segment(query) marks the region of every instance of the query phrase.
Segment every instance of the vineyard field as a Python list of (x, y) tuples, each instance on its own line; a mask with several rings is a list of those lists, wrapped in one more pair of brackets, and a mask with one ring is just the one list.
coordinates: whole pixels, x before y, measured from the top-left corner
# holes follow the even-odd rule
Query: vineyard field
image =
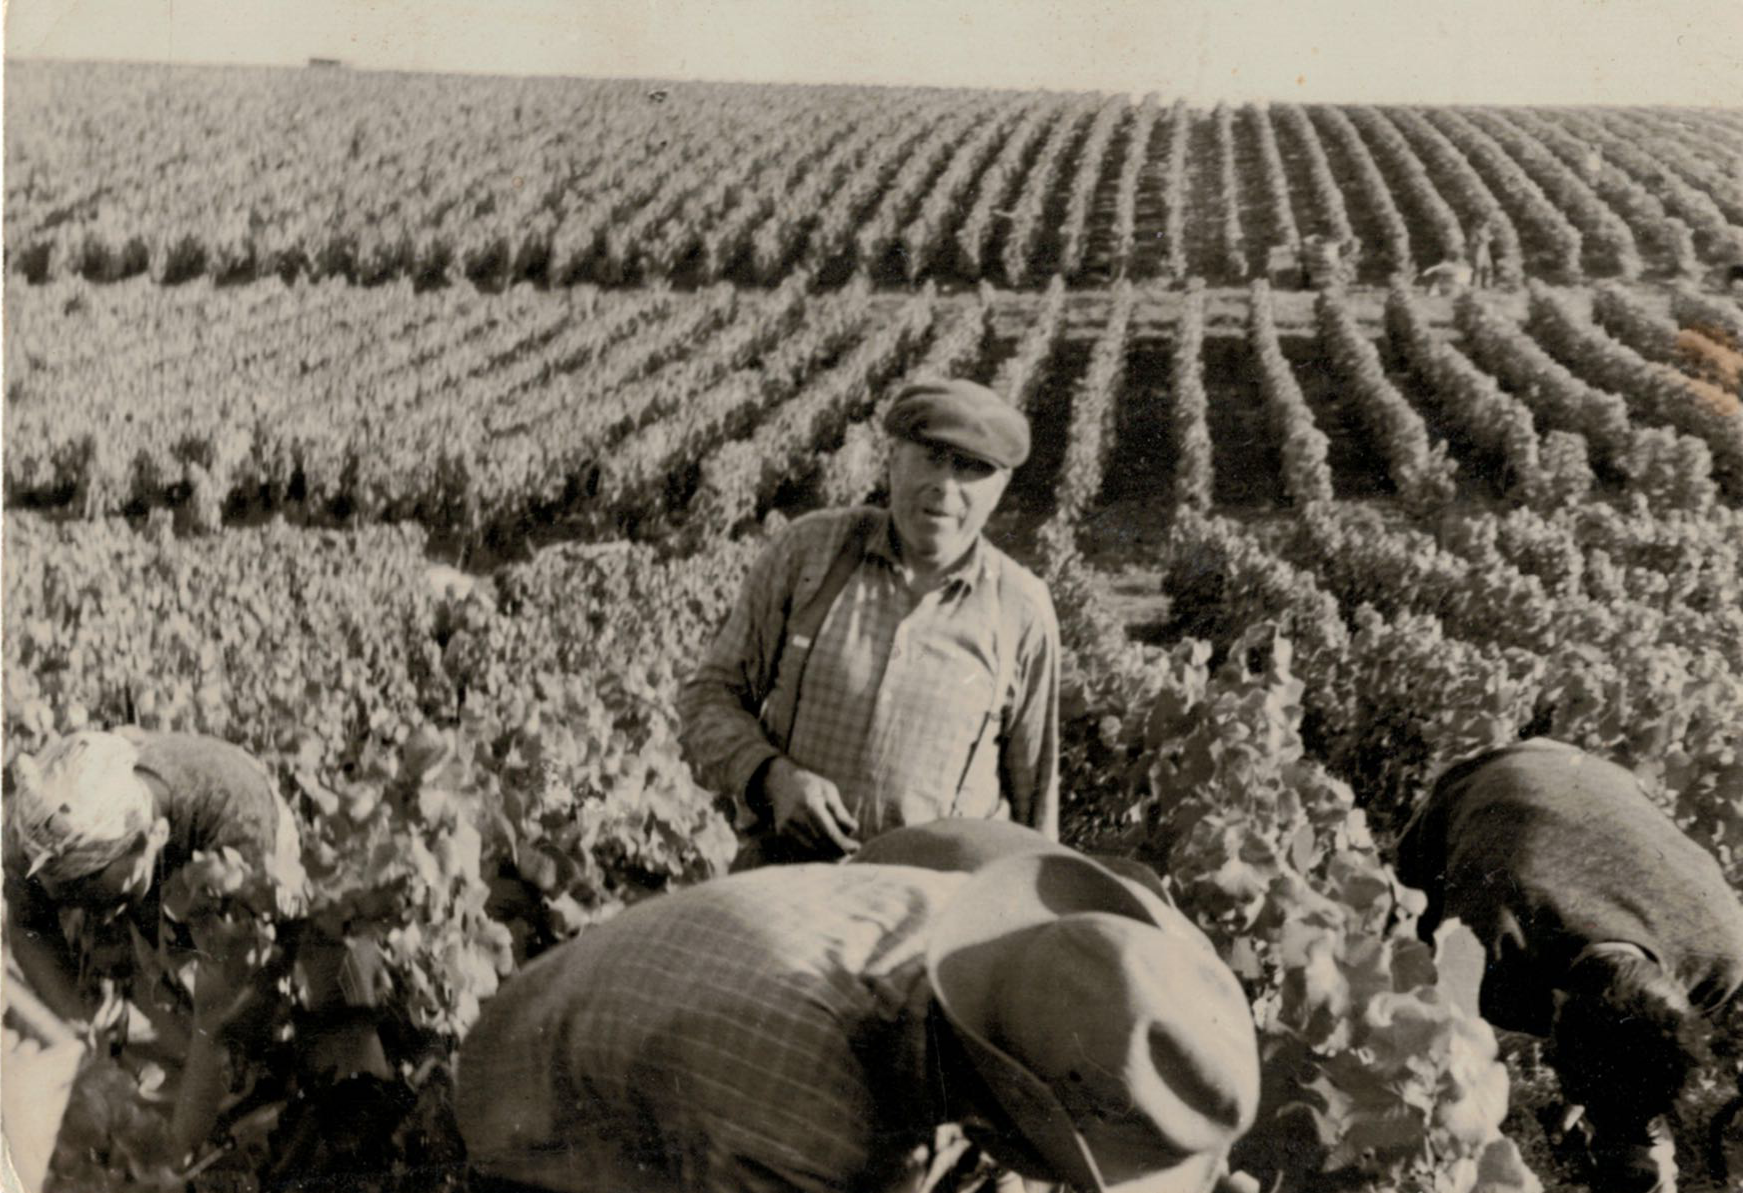
[[(886, 459), (879, 418), (904, 380), (943, 373), (983, 381), (1030, 416), (1035, 442), (988, 531), (1048, 582), (1061, 618), (1064, 835), (1155, 863), (1249, 988), (1266, 1057), (1267, 1107), (1241, 1159), (1293, 1190), (1582, 1190), (1583, 1176), (1546, 1136), (1555, 1090), (1538, 1044), (1496, 1034), (1449, 996), (1459, 962), (1413, 939), (1420, 897), (1396, 883), (1386, 853), (1434, 774), (1466, 752), (1543, 733), (1618, 759), (1743, 890), (1743, 308), (1724, 271), (1743, 258), (1743, 115), (1721, 110), (1183, 104), (1166, 97), (461, 77), (20, 62), (7, 64), (4, 405), (4, 753), (7, 764), (61, 732), (122, 722), (224, 735), (268, 762), (302, 825), (316, 919), (381, 959), (386, 1075), (351, 1078), (357, 1122), (325, 1124), (308, 1109), (333, 1090), (276, 1055), (248, 1059), (251, 1096), (193, 1189), (282, 1189), (333, 1173), (382, 1193), (464, 1188), (448, 1112), (453, 1051), (503, 977), (634, 900), (723, 873), (736, 847), (728, 813), (678, 758), (675, 693), (771, 532), (811, 509), (880, 498)], [(106, 1060), (81, 1077), (55, 1162), (54, 1190), (134, 1189), (123, 1144), (163, 1126), (143, 1073)], [(1676, 1121), (1684, 1190), (1727, 1188), (1705, 1129), (1743, 1066), (1741, 1014)], [(1483, 220), (1494, 230), (1495, 286), (1431, 292), (1421, 271), (1465, 255)], [(1361, 244), (1348, 279), (1315, 289), (1301, 271), (1307, 237)], [(1311, 1111), (1278, 1098), (1291, 1081), (1316, 1091)]]
[(10, 74), (5, 230), (9, 268), (37, 281), (53, 277), (247, 280), (306, 277), (369, 285), (404, 277), (420, 287), (653, 283), (774, 285), (799, 269), (837, 280), (859, 272), (882, 284), (986, 280), (1032, 290), (1061, 275), (1075, 286), (1200, 276), (1217, 286), (1267, 274), (1270, 249), (1313, 234), (1362, 240), (1361, 282), (1459, 257), (1476, 219), (1495, 219), (1500, 273), (1553, 280), (1694, 276), (1736, 259), (1743, 235), (1743, 131), (1718, 111), (1434, 109), (1281, 105), (1212, 109), (1069, 94), (597, 82), (19, 62)]

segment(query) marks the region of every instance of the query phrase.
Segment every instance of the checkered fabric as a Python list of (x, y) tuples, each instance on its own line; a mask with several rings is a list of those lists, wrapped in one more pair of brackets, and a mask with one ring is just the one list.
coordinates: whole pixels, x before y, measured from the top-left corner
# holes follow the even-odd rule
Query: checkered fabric
[(932, 1001), (923, 966), (927, 927), (965, 876), (898, 867), (812, 864), (749, 872), (644, 902), (531, 963), (488, 1003), (459, 1057), (456, 1111), (473, 1167), (484, 1175), (563, 1193), (681, 1193), (889, 1189), (923, 1163), (942, 1112), (926, 1030)]
[[(1045, 584), (983, 539), (943, 586), (920, 596), (910, 592), (891, 543), (888, 515), (880, 512), (856, 570), (828, 613), (801, 677), (792, 676), (781, 642), (786, 618), (821, 581), (859, 511), (833, 509), (799, 518), (759, 559), (715, 644), (679, 696), (685, 752), (704, 785), (740, 798), (760, 764), (777, 753), (778, 728), (758, 719), (781, 670), (780, 683), (798, 683), (797, 711), (785, 752), (795, 763), (832, 779), (859, 820), (862, 841), (888, 828), (953, 816), (1006, 816), (1057, 835), (1058, 625)], [(995, 700), (1001, 650), (1013, 653), (1004, 670), (1009, 679)]]

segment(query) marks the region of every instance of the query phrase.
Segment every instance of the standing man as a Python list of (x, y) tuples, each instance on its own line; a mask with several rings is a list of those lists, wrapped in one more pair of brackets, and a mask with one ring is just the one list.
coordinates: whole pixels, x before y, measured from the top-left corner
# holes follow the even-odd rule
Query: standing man
[(1495, 231), (1492, 217), (1484, 217), (1475, 228), (1469, 242), (1471, 257), (1472, 285), (1478, 289), (1491, 288), (1494, 284), (1493, 242)]
[(1044, 583), (983, 538), (982, 529), (1030, 447), (1025, 416), (984, 387), (961, 379), (911, 384), (891, 405), (884, 424), (891, 437), (888, 507), (819, 511), (796, 520), (760, 556), (714, 645), (679, 695), (683, 748), (701, 782), (738, 803), (741, 825), (755, 825), (738, 866), (839, 857), (886, 829), (951, 817), (1010, 818), (1056, 838), (1059, 653), (1058, 623)]
[(1418, 927), (1426, 940), (1443, 918), (1458, 917), (1487, 947), (1488, 963), (1480, 994), (1481, 1015), (1499, 1027), (1546, 1037), (1566, 1101), (1581, 1106), (1592, 1133), (1591, 1159), (1607, 1190), (1672, 1193), (1676, 1187), (1674, 1152), (1664, 1118), (1701, 1061), (1713, 1016), (1743, 987), (1743, 908), (1714, 858), (1653, 805), (1629, 771), (1563, 743), (1537, 738), (1467, 759), (1445, 773), (1400, 838), (1397, 874), (1429, 896)]
[(540, 957), (502, 985), (465, 1041), (458, 1058), (455, 1112), (473, 1170), (493, 1193), (903, 1193), (959, 1186), (954, 1176), (1001, 1168), (1084, 1192), (1206, 1193), (1226, 1178), (1228, 1150), (1255, 1120), (1260, 1061), (1252, 1014), (1238, 982), (1200, 931), (1176, 910), (1084, 857), (1056, 848), (994, 860), (969, 875), (898, 865), (794, 865), (738, 874), (647, 900)]

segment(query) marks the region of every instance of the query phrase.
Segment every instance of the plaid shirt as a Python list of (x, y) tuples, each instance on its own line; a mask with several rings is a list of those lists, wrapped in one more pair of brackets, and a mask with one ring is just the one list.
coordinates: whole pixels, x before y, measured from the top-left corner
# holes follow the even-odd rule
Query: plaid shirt
[(488, 1003), (459, 1056), (456, 1111), (471, 1163), (480, 1174), (565, 1193), (760, 1193), (891, 1189), (921, 1171), (943, 1114), (943, 1081), (928, 1029), (934, 1003), (923, 966), (927, 928), (965, 876), (902, 867), (814, 864), (753, 871), (646, 901), (532, 962)]
[[(1045, 584), (983, 538), (941, 587), (918, 596), (909, 589), (894, 548), (888, 514), (879, 511), (860, 563), (830, 610), (809, 657), (785, 755), (836, 783), (865, 840), (885, 829), (947, 817), (1010, 817), (1057, 836), (1059, 629)], [(742, 801), (759, 766), (778, 753), (779, 728), (760, 717), (777, 681), (789, 683), (783, 628), (795, 605), (818, 588), (859, 510), (831, 510), (800, 517), (760, 556), (715, 644), (679, 696), (684, 751), (704, 785)], [(1002, 651), (1009, 652), (1005, 690), (995, 695)]]

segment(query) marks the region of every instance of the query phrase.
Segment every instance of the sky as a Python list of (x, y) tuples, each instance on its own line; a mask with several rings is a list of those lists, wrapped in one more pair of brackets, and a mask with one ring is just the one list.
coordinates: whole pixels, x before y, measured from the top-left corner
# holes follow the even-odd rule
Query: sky
[(1309, 102), (1660, 103), (1743, 105), (1743, 0), (1008, 0), (8, 0), (6, 57), (282, 64), (329, 56), (361, 68), (783, 82), (840, 82), (1147, 92), (1198, 102), (1263, 99)]

